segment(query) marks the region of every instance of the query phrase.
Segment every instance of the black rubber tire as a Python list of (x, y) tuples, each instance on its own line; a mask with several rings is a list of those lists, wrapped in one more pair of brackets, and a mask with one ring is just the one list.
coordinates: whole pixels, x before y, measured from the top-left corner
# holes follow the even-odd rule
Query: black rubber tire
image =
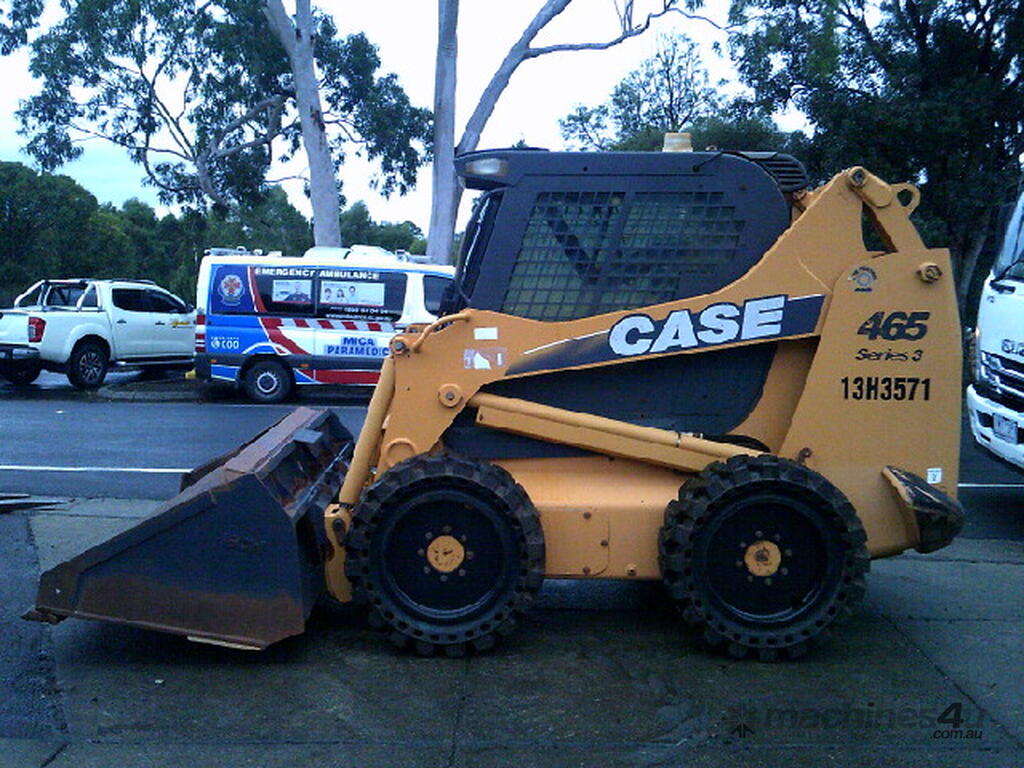
[(90, 390), (99, 388), (105, 379), (109, 363), (109, 354), (107, 349), (100, 343), (93, 341), (84, 341), (75, 346), (71, 354), (67, 366), (67, 376), (70, 382), (75, 388), (83, 390)]
[[(865, 592), (864, 577), (870, 566), (864, 528), (847, 498), (823, 476), (801, 465), (775, 456), (736, 456), (724, 463), (716, 462), (681, 486), (678, 500), (669, 502), (659, 540), (659, 562), (664, 582), (687, 623), (697, 631), (708, 645), (737, 659), (753, 655), (764, 661), (801, 658), (814, 643), (826, 640), (831, 623), (849, 613)], [(769, 547), (780, 560), (768, 566), (778, 569), (767, 575), (757, 575), (745, 559), (761, 540), (771, 542)]]
[(30, 385), (40, 376), (43, 367), (38, 362), (30, 361), (26, 362), (11, 363), (0, 368), (0, 376), (16, 386), (21, 387)]
[[(411, 644), (419, 654), (430, 655), (440, 651), (451, 657), (463, 656), (468, 650), (487, 651), (516, 628), (518, 619), (529, 609), (543, 581), (545, 552), (543, 533), (536, 510), (521, 486), (503, 469), (487, 463), (448, 455), (421, 455), (394, 466), (364, 493), (346, 537), (346, 574), (352, 585), (354, 600), (368, 604), (371, 624), (387, 632), (391, 641), (401, 649)], [(429, 560), (431, 542), (444, 537), (457, 539), (463, 556), (455, 570), (441, 572)]]
[(243, 377), (243, 388), (249, 399), (253, 402), (261, 404), (277, 404), (288, 398), (292, 391), (294, 384), (294, 379), (289, 368), (276, 360), (258, 360), (247, 369)]

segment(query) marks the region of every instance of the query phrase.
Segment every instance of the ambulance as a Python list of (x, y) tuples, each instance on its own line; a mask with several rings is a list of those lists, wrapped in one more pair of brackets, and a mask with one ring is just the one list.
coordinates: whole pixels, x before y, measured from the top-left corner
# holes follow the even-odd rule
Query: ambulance
[(354, 246), (350, 248), (312, 248), (301, 257), (286, 257), (218, 248), (209, 250), (201, 262), (198, 276), (195, 351), (195, 368), (198, 379), (230, 384), (243, 390), (254, 403), (277, 403), (288, 397), (300, 385), (375, 385), (392, 336), (412, 323), (430, 323), (438, 316), (443, 295), (453, 279), (454, 267), (414, 263), (382, 249)]

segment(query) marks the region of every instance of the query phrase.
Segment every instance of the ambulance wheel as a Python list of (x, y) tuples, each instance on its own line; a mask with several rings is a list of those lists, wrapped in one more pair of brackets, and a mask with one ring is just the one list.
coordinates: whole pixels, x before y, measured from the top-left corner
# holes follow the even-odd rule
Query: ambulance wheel
[(258, 360), (248, 367), (243, 377), (243, 387), (249, 399), (255, 403), (266, 404), (274, 404), (284, 401), (291, 393), (294, 383), (291, 372), (287, 367), (277, 360)]
[(766, 661), (803, 656), (811, 645), (826, 638), (830, 624), (851, 611), (865, 591), (864, 577), (870, 564), (864, 528), (847, 498), (823, 476), (799, 464), (774, 456), (736, 456), (723, 463), (717, 461), (682, 486), (678, 499), (668, 504), (659, 540), (659, 561), (663, 579), (686, 622), (700, 632), (707, 644), (738, 659), (751, 655)]
[(441, 652), (453, 657), (462, 656), (469, 650), (486, 651), (516, 628), (518, 619), (529, 609), (543, 581), (545, 550), (538, 514), (525, 492), (505, 470), (491, 464), (445, 455), (422, 455), (396, 465), (367, 490), (356, 511), (346, 539), (346, 573), (353, 587), (354, 599), (369, 605), (371, 623), (386, 631), (397, 647), (413, 646), (422, 656)]

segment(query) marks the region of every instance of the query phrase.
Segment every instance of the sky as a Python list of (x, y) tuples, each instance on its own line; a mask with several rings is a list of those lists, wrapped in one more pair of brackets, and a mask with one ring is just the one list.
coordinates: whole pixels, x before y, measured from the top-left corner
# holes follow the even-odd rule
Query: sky
[[(724, 42), (724, 36), (710, 24), (673, 14), (658, 21), (648, 33), (607, 51), (564, 52), (543, 56), (524, 63), (514, 74), (482, 136), (480, 148), (508, 146), (522, 140), (532, 146), (563, 149), (558, 123), (577, 104), (595, 105), (606, 100), (619, 80), (656, 51), (658, 33), (683, 32), (698, 42), (713, 81), (734, 75), (730, 63), (712, 50), (715, 41)], [(362, 31), (378, 48), (382, 63), (380, 73), (395, 72), (414, 105), (432, 107), (437, 5), (433, 0), (392, 0), (386, 3), (320, 0), (319, 7), (331, 10), (342, 34)], [(460, 8), (456, 131), (457, 136), (498, 64), (540, 7), (543, 0), (462, 0)], [(122, 150), (97, 139), (88, 141), (83, 157), (58, 171), (73, 177), (103, 202), (119, 205), (133, 196), (157, 206), (155, 190), (142, 184), (142, 168), (131, 163)], [(342, 168), (343, 193), (349, 204), (364, 199), (376, 221), (412, 221), (427, 232), (430, 207), (430, 167), (421, 169), (415, 191), (403, 197), (382, 198), (371, 189), (372, 166), (351, 156)], [(0, 93), (0, 160), (32, 163), (20, 150), (24, 143), (14, 114), (20, 101), (40, 88), (28, 72), (28, 54), (21, 52), (0, 59), (4, 87)], [(536, 40), (536, 44), (604, 41), (618, 32), (614, 0), (575, 0), (565, 12), (548, 26)], [(310, 211), (299, 181), (285, 185), (293, 203), (308, 216)], [(724, 24), (727, 0), (708, 0), (703, 14)], [(471, 199), (464, 195), (461, 222), (466, 217)], [(50, 19), (58, 13), (51, 0)], [(645, 0), (636, 0), (637, 9), (645, 6)]]

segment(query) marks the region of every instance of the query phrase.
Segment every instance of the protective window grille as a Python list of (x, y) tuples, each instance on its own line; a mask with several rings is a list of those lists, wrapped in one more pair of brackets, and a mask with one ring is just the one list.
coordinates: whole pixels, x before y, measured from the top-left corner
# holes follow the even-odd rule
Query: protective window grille
[(669, 301), (680, 296), (680, 286), (690, 276), (711, 272), (734, 258), (744, 222), (737, 218), (735, 207), (725, 203), (723, 192), (647, 192), (628, 195), (622, 192), (548, 192), (539, 194), (533, 205), (502, 309), (509, 314), (541, 320), (564, 320)]

